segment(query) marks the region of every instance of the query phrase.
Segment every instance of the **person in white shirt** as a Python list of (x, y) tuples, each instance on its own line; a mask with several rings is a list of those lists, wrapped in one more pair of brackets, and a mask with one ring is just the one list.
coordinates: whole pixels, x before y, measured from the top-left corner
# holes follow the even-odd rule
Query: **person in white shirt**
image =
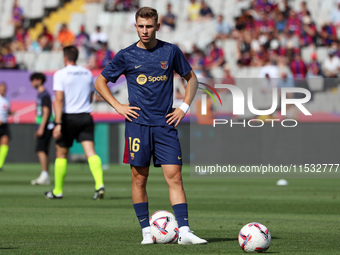
[(340, 61), (339, 57), (335, 56), (336, 50), (332, 48), (331, 47), (328, 51), (328, 56), (325, 60), (323, 65), (325, 78), (326, 77), (329, 78), (336, 78), (340, 71)]
[(336, 51), (333, 47), (328, 50), (328, 56), (325, 60), (323, 64), (323, 71), (325, 78), (326, 78), (324, 83), (325, 89), (326, 90), (331, 90), (336, 89), (337, 85), (337, 79), (338, 75), (340, 72), (340, 61), (339, 57), (335, 56)]
[(11, 112), (10, 111), (10, 104), (9, 100), (5, 97), (7, 89), (7, 85), (3, 82), (1, 83), (0, 84), (0, 170), (2, 170), (5, 161), (8, 153), (9, 147), (10, 132), (7, 124), (7, 120), (8, 116)]
[(106, 33), (102, 32), (101, 28), (102, 27), (98, 26), (96, 27), (96, 31), (91, 34), (90, 37), (90, 42), (93, 44), (98, 44), (96, 43), (100, 42), (104, 43), (108, 41), (108, 37)]
[(215, 40), (220, 40), (218, 39), (224, 40), (228, 38), (231, 32), (231, 29), (229, 25), (225, 20), (224, 22), (224, 16), (221, 14), (220, 13), (217, 17), (217, 19), (215, 25), (215, 32), (216, 30)]
[(53, 131), (53, 135), (56, 140), (55, 180), (55, 184), (54, 189), (45, 193), (45, 197), (49, 199), (58, 199), (63, 198), (63, 185), (67, 170), (67, 154), (75, 139), (80, 142), (84, 150), (86, 158), (88, 159), (89, 166), (95, 181), (95, 193), (92, 199), (103, 199), (105, 191), (103, 180), (103, 173), (101, 161), (94, 148), (94, 124), (91, 114), (91, 103), (94, 91), (94, 84), (92, 75), (90, 71), (76, 64), (79, 52), (75, 46), (68, 46), (63, 49), (65, 67), (54, 74), (53, 81), (53, 88), (55, 92), (55, 127)]
[(270, 93), (271, 95), (273, 87), (274, 88), (277, 88), (278, 84), (279, 73), (278, 68), (276, 64), (273, 60), (271, 60), (267, 62), (265, 66), (262, 67), (260, 71), (260, 78), (263, 78), (263, 82), (262, 92), (265, 93)]

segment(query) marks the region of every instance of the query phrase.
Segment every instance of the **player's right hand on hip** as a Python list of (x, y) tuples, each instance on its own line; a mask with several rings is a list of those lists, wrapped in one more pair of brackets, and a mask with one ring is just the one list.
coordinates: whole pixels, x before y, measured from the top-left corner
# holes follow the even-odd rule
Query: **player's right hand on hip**
[(142, 110), (138, 107), (132, 106), (130, 106), (130, 103), (126, 103), (128, 104), (122, 104), (118, 107), (116, 109), (117, 112), (123, 116), (129, 121), (131, 122), (132, 121), (130, 117), (136, 119), (140, 116), (139, 115), (135, 110)]

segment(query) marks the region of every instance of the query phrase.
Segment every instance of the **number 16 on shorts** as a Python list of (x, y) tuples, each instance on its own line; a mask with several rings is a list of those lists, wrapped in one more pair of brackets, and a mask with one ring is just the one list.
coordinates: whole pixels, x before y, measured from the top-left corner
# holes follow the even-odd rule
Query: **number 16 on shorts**
[(141, 139), (137, 138), (128, 137), (129, 143), (129, 147), (130, 157), (133, 161), (135, 157), (135, 153), (139, 151), (140, 149), (140, 140)]

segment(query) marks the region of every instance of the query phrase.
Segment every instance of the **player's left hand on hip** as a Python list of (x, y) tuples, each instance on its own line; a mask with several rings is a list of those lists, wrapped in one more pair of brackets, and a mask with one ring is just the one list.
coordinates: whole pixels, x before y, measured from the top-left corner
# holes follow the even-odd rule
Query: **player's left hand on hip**
[(168, 114), (167, 116), (166, 114), (166, 118), (169, 118), (166, 123), (170, 125), (172, 125), (174, 123), (176, 124), (173, 126), (177, 127), (180, 121), (184, 118), (185, 114), (180, 108), (176, 108), (173, 112)]

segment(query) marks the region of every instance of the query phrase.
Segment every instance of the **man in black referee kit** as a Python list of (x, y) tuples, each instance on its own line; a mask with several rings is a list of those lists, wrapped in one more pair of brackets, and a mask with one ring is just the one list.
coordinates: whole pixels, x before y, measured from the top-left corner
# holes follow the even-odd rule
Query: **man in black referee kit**
[(65, 68), (59, 70), (54, 74), (53, 81), (53, 88), (55, 92), (55, 127), (53, 131), (53, 135), (56, 140), (55, 180), (55, 186), (53, 190), (45, 193), (46, 198), (51, 199), (59, 199), (63, 197), (63, 185), (67, 170), (67, 156), (69, 149), (72, 145), (74, 139), (81, 143), (91, 171), (95, 181), (95, 191), (93, 199), (102, 199), (104, 196), (104, 191), (103, 174), (101, 160), (94, 150), (94, 124), (91, 114), (91, 103), (94, 91), (94, 83), (92, 75), (90, 71), (76, 64), (79, 52), (75, 46), (68, 46), (63, 48)]

